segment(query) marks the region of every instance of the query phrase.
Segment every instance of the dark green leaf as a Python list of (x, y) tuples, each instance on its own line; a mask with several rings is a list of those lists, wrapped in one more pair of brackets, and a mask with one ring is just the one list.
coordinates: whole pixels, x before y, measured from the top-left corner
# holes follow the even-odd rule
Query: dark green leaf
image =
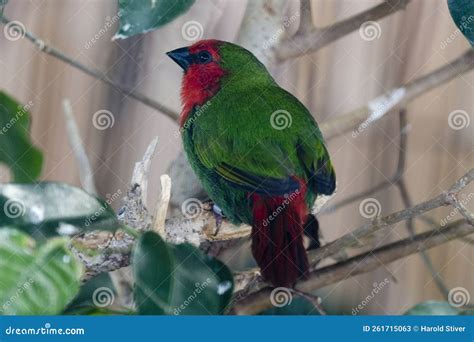
[(74, 314), (88, 312), (98, 312), (114, 304), (116, 295), (116, 291), (109, 273), (102, 273), (89, 280), (84, 284), (82, 285), (78, 294), (65, 311), (65, 314)]
[(148, 32), (166, 24), (185, 12), (191, 7), (195, 0), (177, 0), (173, 1), (165, 0), (119, 0), (119, 7), (120, 25), (119, 30), (116, 35), (117, 38), (126, 38), (134, 35)]
[(453, 307), (449, 303), (442, 301), (427, 301), (418, 304), (406, 312), (405, 315), (459, 315), (459, 310)]
[(474, 45), (474, 0), (448, 0), (448, 6), (453, 20), (459, 29), (464, 35), (468, 40), (473, 47)]
[(81, 278), (83, 272), (82, 265), (71, 253), (67, 248), (68, 240), (61, 238), (56, 238), (51, 240), (35, 249), (35, 241), (25, 234), (17, 230), (11, 229), (0, 229), (0, 272), (1, 276), (0, 287), (0, 313), (7, 315), (53, 315), (61, 313), (78, 292)]
[(170, 314), (179, 315), (184, 314), (191, 315), (222, 314), (230, 301), (233, 290), (233, 277), (229, 269), (222, 263), (216, 259), (206, 255), (196, 248), (188, 244), (172, 245), (165, 242), (155, 232), (147, 232), (141, 236), (134, 251), (132, 262), (136, 285), (134, 292), (135, 301), (139, 314)]
[(0, 184), (0, 227), (12, 226), (25, 231), (37, 239), (56, 235), (62, 232), (66, 234), (74, 233), (76, 228), (83, 230), (116, 230), (119, 226), (115, 214), (108, 204), (78, 188), (63, 183), (49, 182), (42, 182), (30, 184)]
[(43, 158), (41, 152), (32, 145), (29, 136), (29, 117), (28, 108), (32, 106), (32, 102), (25, 106), (20, 105), (19, 103), (4, 93), (0, 91), (0, 163), (5, 163), (12, 170), (14, 181), (23, 183), (35, 181), (39, 176), (41, 171)]

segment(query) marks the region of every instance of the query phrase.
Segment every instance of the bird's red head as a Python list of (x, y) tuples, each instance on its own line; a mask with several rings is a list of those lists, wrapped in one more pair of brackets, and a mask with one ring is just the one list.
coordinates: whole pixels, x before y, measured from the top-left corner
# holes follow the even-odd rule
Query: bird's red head
[(182, 84), (181, 94), (183, 105), (183, 109), (180, 120), (180, 124), (184, 125), (187, 117), (194, 106), (203, 104), (219, 90), (221, 85), (220, 79), (225, 75), (225, 71), (220, 64), (219, 46), (222, 42), (215, 40), (201, 40), (189, 47), (184, 47), (168, 52), (167, 55), (183, 68), (184, 72)]

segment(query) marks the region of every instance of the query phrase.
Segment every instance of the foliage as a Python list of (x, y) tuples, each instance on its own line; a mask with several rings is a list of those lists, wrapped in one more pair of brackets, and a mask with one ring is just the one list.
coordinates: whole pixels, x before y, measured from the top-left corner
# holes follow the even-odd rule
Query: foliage
[(163, 0), (150, 1), (134, 0), (119, 0), (119, 8), (120, 26), (116, 36), (118, 38), (127, 38), (134, 35), (148, 32), (158, 28), (170, 22), (180, 15), (186, 12), (191, 7), (195, 0), (177, 0), (173, 1)]
[(22, 230), (40, 239), (56, 235), (60, 232), (70, 233), (87, 230), (114, 230), (120, 227), (113, 211), (107, 203), (87, 193), (81, 189), (63, 183), (51, 182), (42, 182), (31, 184), (0, 184), (0, 210), (5, 214), (0, 216), (0, 228), (11, 226)]
[(199, 250), (188, 244), (174, 245), (168, 244), (157, 234), (153, 232), (146, 232), (139, 240), (133, 256), (133, 267), (136, 285), (134, 290), (135, 300), (139, 313), (144, 314), (222, 314), (230, 301), (233, 290), (233, 279), (232, 274), (228, 268), (218, 260), (204, 254)]
[(32, 105), (32, 101), (27, 106), (23, 106), (4, 92), (0, 91), (0, 150), (0, 163), (5, 163), (12, 171), (14, 180), (21, 183), (30, 182), (36, 180), (40, 174), (43, 160), (42, 153), (36, 148), (32, 144), (29, 137), (29, 130), (30, 122), (28, 110)]
[(470, 0), (448, 0), (448, 6), (453, 20), (459, 29), (464, 35), (468, 40), (473, 47), (474, 45), (474, 1)]
[(67, 247), (67, 240), (60, 238), (52, 239), (40, 246), (36, 246), (35, 241), (25, 234), (15, 229), (1, 229), (0, 234), (0, 272), (1, 276), (0, 287), (0, 313), (11, 315), (52, 315), (61, 313), (65, 306), (72, 300), (79, 290), (82, 267), (81, 263), (75, 259)]

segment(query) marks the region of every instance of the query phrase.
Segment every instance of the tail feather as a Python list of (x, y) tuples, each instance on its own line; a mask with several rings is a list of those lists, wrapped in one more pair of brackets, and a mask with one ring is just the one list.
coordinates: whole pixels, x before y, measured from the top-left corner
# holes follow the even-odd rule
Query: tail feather
[(262, 276), (275, 286), (292, 286), (298, 279), (307, 275), (308, 269), (308, 261), (303, 242), (303, 234), (306, 220), (308, 216), (307, 209), (304, 199), (304, 193), (298, 192), (287, 197), (281, 196), (275, 196), (271, 197), (258, 194), (252, 195), (253, 203), (252, 248), (253, 255), (261, 269)]

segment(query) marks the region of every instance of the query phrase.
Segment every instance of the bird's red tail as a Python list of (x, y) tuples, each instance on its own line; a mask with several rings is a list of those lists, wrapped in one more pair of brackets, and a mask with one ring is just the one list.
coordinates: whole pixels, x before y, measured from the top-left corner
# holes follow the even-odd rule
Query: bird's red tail
[(261, 269), (261, 273), (264, 278), (275, 286), (292, 286), (298, 278), (306, 276), (308, 269), (308, 261), (303, 242), (304, 223), (309, 213), (304, 199), (304, 192), (298, 190), (286, 196), (268, 196), (257, 194), (252, 194), (253, 205), (252, 250), (254, 258)]

